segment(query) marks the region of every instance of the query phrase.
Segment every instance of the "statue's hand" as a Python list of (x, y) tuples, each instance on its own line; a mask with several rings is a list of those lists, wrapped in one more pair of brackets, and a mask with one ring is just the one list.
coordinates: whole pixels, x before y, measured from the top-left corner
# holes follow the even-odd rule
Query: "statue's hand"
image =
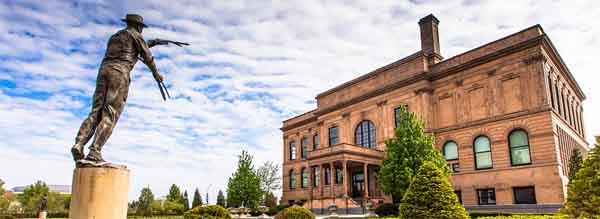
[(160, 73), (156, 72), (152, 74), (154, 75), (153, 76), (157, 82), (163, 82), (164, 80), (164, 78)]

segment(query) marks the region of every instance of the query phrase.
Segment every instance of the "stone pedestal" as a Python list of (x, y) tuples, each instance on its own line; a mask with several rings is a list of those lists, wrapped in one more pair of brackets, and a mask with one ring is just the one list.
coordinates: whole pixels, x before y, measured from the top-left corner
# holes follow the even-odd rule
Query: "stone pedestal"
[(129, 170), (122, 168), (88, 167), (84, 168), (76, 168), (74, 171), (72, 185), (72, 194), (70, 206), (69, 219), (125, 219), (127, 215), (129, 176)]
[(41, 211), (43, 212), (39, 212), (38, 215), (38, 219), (47, 219), (47, 212), (45, 211)]

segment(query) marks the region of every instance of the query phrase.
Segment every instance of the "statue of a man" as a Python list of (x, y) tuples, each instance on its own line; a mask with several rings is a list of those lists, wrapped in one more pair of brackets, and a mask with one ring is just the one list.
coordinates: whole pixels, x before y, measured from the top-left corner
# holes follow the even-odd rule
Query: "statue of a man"
[[(108, 41), (106, 52), (100, 67), (97, 77), (91, 112), (83, 122), (75, 139), (75, 143), (71, 150), (73, 158), (78, 165), (84, 165), (101, 166), (107, 164), (102, 157), (101, 151), (103, 146), (107, 141), (111, 134), (126, 103), (130, 81), (130, 73), (139, 58), (150, 69), (154, 78), (157, 82), (162, 83), (164, 78), (157, 70), (154, 60), (148, 45), (142, 36), (143, 28), (148, 26), (144, 24), (143, 19), (140, 15), (132, 14), (127, 14), (126, 18), (122, 19), (128, 26), (112, 35)], [(88, 142), (94, 135), (94, 139), (89, 148), (89, 153), (84, 157), (84, 147)]]
[(39, 212), (45, 212), (47, 210), (48, 196), (49, 195), (45, 194), (44, 195), (40, 201), (39, 208)]

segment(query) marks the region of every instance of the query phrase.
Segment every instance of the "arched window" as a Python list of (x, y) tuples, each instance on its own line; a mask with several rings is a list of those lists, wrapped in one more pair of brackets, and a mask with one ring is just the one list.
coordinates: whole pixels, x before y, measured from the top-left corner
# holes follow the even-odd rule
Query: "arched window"
[(290, 189), (294, 189), (296, 186), (296, 179), (295, 172), (292, 168), (289, 172), (289, 176), (290, 178), (289, 183), (289, 187)]
[(308, 186), (308, 173), (307, 168), (302, 168), (301, 173), (301, 187), (303, 188), (307, 188)]
[(307, 159), (308, 149), (308, 141), (306, 137), (303, 137), (301, 140), (301, 159), (303, 160)]
[(448, 141), (444, 144), (443, 149), (443, 153), (446, 160), (454, 160), (458, 159), (458, 145), (453, 141)]
[(474, 139), (474, 145), (475, 163), (476, 169), (485, 169), (492, 168), (493, 166), (492, 162), (492, 158), (490, 142), (489, 138), (486, 136), (480, 136)]
[(375, 148), (376, 146), (376, 130), (375, 126), (371, 121), (365, 120), (361, 122), (360, 122), (358, 126), (356, 127), (355, 132), (355, 141), (356, 145), (359, 145), (363, 147), (371, 148)]
[(320, 178), (319, 177), (319, 168), (317, 167), (312, 167), (312, 181), (313, 187), (318, 187), (319, 185)]
[(290, 157), (288, 158), (291, 160), (295, 160), (296, 158), (296, 148), (295, 141), (291, 141), (289, 144)]
[(527, 132), (521, 129), (517, 129), (512, 131), (509, 135), (509, 146), (510, 150), (511, 164), (514, 166), (522, 165), (531, 164), (530, 149)]

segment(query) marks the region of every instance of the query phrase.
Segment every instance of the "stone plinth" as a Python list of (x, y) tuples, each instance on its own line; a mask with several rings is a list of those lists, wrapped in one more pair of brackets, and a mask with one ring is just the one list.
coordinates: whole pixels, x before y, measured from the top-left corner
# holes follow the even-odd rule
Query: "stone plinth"
[(129, 180), (129, 170), (122, 168), (110, 168), (90, 167), (88, 168), (76, 168), (73, 175), (71, 204), (70, 205), (69, 219), (123, 219), (127, 217), (128, 192)]

